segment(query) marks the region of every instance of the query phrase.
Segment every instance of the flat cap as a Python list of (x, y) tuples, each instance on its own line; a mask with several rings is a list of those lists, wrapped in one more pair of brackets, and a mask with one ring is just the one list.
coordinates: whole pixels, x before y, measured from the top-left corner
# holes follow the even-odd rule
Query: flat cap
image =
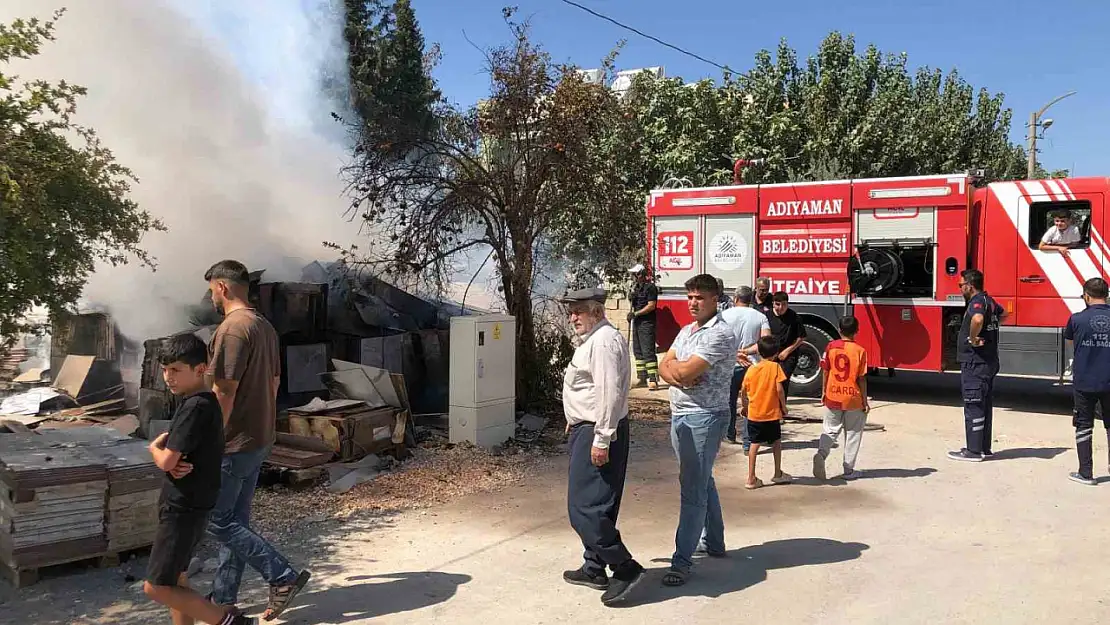
[(601, 288), (587, 288), (568, 292), (561, 298), (560, 302), (567, 303), (582, 302), (591, 300), (603, 303), (606, 301), (607, 293), (605, 289)]

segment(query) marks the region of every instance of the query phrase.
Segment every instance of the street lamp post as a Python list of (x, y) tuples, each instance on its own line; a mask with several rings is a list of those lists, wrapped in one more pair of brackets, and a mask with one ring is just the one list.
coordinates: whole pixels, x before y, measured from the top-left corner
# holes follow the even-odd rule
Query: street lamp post
[[(1055, 98), (1042, 107), (1039, 111), (1031, 113), (1028, 125), (1029, 130), (1028, 135), (1028, 144), (1027, 179), (1033, 179), (1035, 172), (1037, 147), (1036, 149), (1037, 137), (1037, 131), (1042, 125), (1041, 118), (1048, 109), (1056, 103), (1077, 93), (1073, 90)], [(1050, 121), (1042, 126), (1046, 129), (1051, 123), (1051, 119)]]

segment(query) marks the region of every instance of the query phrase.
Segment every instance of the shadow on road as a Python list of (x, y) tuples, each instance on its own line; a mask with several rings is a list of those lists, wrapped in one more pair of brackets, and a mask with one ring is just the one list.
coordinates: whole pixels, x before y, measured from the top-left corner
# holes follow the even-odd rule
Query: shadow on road
[[(891, 410), (897, 410), (897, 404), (914, 403), (942, 406), (959, 407), (963, 405), (958, 374), (943, 374), (923, 372), (898, 372), (893, 379), (881, 374), (868, 377), (868, 391), (872, 398), (872, 409), (881, 414)], [(1054, 380), (1034, 378), (1015, 378), (1000, 376), (994, 382), (994, 405), (996, 409), (1071, 416), (1071, 385), (1057, 385)]]
[(667, 567), (651, 569), (642, 583), (622, 607), (629, 607), (659, 603), (682, 597), (700, 596), (714, 598), (743, 590), (766, 580), (768, 571), (803, 566), (830, 564), (858, 559), (870, 545), (853, 542), (849, 543), (823, 538), (796, 538), (773, 541), (729, 551), (727, 557), (699, 559), (690, 578), (684, 586), (674, 588), (662, 586), (662, 579)]
[(1016, 448), (1000, 450), (994, 453), (990, 460), (992, 461), (1031, 458), (1046, 460), (1052, 459), (1068, 451), (1068, 448), (1054, 447), (1046, 448)]
[(926, 477), (937, 472), (937, 469), (930, 467), (921, 467), (914, 469), (901, 469), (897, 468), (875, 469), (866, 469), (860, 470), (860, 476), (856, 479), (888, 479), (919, 478)]
[[(298, 595), (293, 606), (282, 615), (283, 622), (291, 624), (330, 623), (346, 623), (417, 610), (447, 601), (455, 595), (459, 586), (469, 582), (472, 578), (468, 575), (437, 572), (407, 572), (379, 575), (364, 575), (348, 577), (345, 582), (357, 582), (371, 580), (365, 583), (340, 586)], [(247, 609), (248, 614), (261, 612), (266, 606), (260, 605)]]

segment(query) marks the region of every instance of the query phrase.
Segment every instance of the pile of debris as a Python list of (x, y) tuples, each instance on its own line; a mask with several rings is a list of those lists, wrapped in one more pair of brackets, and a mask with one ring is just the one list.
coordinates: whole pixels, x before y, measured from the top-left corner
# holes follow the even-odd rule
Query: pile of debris
[(70, 355), (66, 357), (51, 385), (40, 385), (4, 398), (0, 404), (0, 432), (26, 432), (32, 429), (49, 429), (108, 424), (126, 434), (133, 432), (137, 426), (137, 419), (127, 411), (123, 385), (118, 369), (111, 363), (93, 356)]
[(133, 439), (110, 427), (91, 426), (0, 435), (0, 570), (18, 586), (33, 580), (39, 567), (112, 555), (151, 544), (157, 524), (157, 502), (161, 473), (153, 463), (145, 441)]
[(271, 469), (288, 472), (287, 482), (315, 481), (328, 472), (334, 492), (343, 492), (358, 483), (374, 476), (380, 465), (379, 456), (390, 456), (399, 460), (407, 456), (407, 444), (413, 443), (410, 421), (410, 405), (404, 377), (386, 370), (345, 361), (332, 360), (334, 370), (321, 375), (332, 399), (315, 398), (304, 405), (293, 407), (279, 414), (277, 441), (266, 463)]

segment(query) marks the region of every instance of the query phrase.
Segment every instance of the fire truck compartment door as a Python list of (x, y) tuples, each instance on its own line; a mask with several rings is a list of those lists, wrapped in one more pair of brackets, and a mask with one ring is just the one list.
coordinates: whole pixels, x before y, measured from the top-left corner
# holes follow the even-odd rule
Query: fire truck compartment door
[(659, 275), (657, 285), (661, 287), (682, 287), (686, 280), (701, 272), (703, 260), (700, 253), (702, 239), (700, 217), (656, 217), (653, 223), (654, 240), (653, 245), (655, 270)]
[[(1018, 305), (1018, 325), (1042, 325), (1049, 307), (1059, 306), (1061, 298), (1072, 313), (1086, 307), (1082, 300), (1082, 284), (1087, 279), (1101, 276), (1100, 268), (1105, 266), (1107, 259), (1102, 247), (1094, 241), (1094, 231), (1103, 213), (1101, 195), (1076, 195), (1077, 202), (1064, 194), (1051, 192), (1061, 187), (1053, 185), (1046, 187), (1042, 181), (1019, 183), (1027, 194), (1014, 198), (1019, 236), (1017, 260), (1017, 295), (1022, 301)], [(1050, 212), (1056, 208), (1064, 208), (1072, 212), (1084, 237), (1083, 247), (1070, 250), (1066, 256), (1056, 251), (1041, 251), (1036, 248), (1050, 223)], [(1085, 209), (1089, 201), (1090, 209)]]
[(886, 208), (864, 209), (856, 210), (856, 244), (879, 240), (904, 240), (908, 239), (935, 240), (936, 236), (935, 225), (935, 207), (911, 207), (909, 208)]
[(705, 216), (704, 259), (705, 271), (723, 280), (726, 287), (730, 291), (740, 285), (752, 285), (754, 281), (755, 251), (754, 215)]

